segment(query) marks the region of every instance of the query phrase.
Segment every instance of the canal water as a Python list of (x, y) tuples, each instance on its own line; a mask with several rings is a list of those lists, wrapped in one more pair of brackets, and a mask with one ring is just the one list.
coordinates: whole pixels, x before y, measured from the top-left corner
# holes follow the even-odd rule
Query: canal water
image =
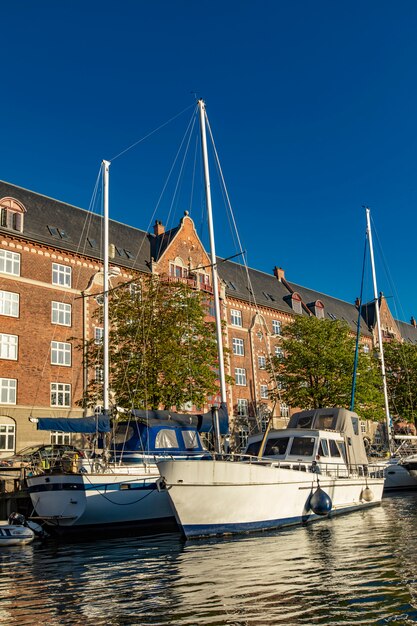
[(239, 537), (186, 542), (177, 534), (138, 538), (117, 538), (67, 543), (50, 540), (21, 547), (0, 549), (0, 625), (142, 626), (171, 625), (180, 626), (353, 625), (377, 625), (404, 626), (417, 623), (417, 494), (408, 493), (384, 499), (382, 506), (297, 528)]

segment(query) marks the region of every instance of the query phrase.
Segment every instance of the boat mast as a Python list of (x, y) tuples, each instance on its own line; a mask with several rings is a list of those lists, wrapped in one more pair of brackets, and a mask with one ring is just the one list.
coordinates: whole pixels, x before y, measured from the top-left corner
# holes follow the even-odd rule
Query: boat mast
[[(200, 125), (204, 168), (206, 201), (207, 207), (209, 235), (210, 241), (210, 251), (213, 281), (213, 290), (215, 310), (216, 336), (218, 350), (221, 403), (226, 405), (226, 384), (224, 364), (220, 303), (218, 284), (217, 259), (216, 255), (214, 233), (211, 196), (210, 179), (207, 148), (206, 129), (206, 112), (204, 100), (200, 99), (198, 103), (200, 114)], [(217, 417), (215, 421), (217, 446), (219, 447), (218, 451), (220, 451), (220, 442), (218, 416), (218, 412), (216, 412)]]
[(389, 408), (386, 376), (382, 336), (380, 316), (379, 305), (374, 256), (370, 218), (370, 209), (366, 207), (367, 228), (367, 232), (369, 244), (373, 283), (374, 297), (377, 326), (378, 338), (378, 346), (381, 365), (381, 369), (383, 385), (384, 399), (385, 412), (387, 431), (388, 445), (391, 452), (391, 422)]
[(103, 413), (108, 416), (109, 410), (109, 308), (108, 304), (109, 288), (109, 173), (110, 161), (102, 160), (103, 182), (103, 217), (104, 221), (103, 232), (103, 321)]

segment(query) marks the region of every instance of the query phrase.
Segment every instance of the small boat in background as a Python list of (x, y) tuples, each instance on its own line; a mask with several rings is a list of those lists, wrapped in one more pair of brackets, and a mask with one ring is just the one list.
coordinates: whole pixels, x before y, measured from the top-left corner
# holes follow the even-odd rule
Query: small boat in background
[(32, 542), (35, 537), (35, 532), (30, 528), (27, 525), (25, 517), (21, 514), (17, 513), (12, 513), (9, 517), (7, 521), (0, 521), (0, 547), (20, 545), (26, 545)]

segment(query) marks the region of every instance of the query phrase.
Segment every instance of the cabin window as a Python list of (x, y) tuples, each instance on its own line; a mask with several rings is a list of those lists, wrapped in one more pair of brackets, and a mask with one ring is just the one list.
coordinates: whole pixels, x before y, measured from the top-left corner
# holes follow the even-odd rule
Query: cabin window
[(294, 437), (293, 441), (291, 446), (290, 455), (295, 456), (307, 456), (311, 457), (313, 455), (315, 439), (311, 437)]
[(333, 457), (340, 457), (341, 455), (340, 451), (335, 440), (329, 440), (330, 448), (330, 455)]
[(156, 437), (155, 442), (155, 448), (179, 448), (179, 445), (176, 432), (174, 430), (164, 429), (159, 431)]
[(315, 428), (322, 430), (335, 430), (337, 422), (337, 416), (331, 415), (318, 415), (315, 421)]
[(338, 442), (338, 448), (340, 449), (341, 455), (343, 458), (346, 463), (347, 461), (346, 447), (344, 442)]
[(304, 416), (300, 416), (297, 422), (297, 428), (310, 429), (312, 428), (312, 425), (313, 415), (308, 415)]
[(128, 424), (119, 423), (115, 434), (113, 437), (112, 442), (115, 444), (122, 444), (131, 439), (134, 433), (134, 428), (131, 426), (126, 425)]
[(198, 435), (196, 431), (190, 431), (182, 431), (182, 434), (184, 442), (185, 447), (187, 450), (199, 448), (200, 447), (200, 443)]
[(318, 452), (319, 456), (329, 456), (329, 449), (327, 440), (321, 439), (323, 440), (320, 440)]
[(265, 449), (264, 456), (284, 456), (286, 452), (288, 445), (289, 441), (289, 437), (282, 437), (278, 438), (269, 438), (266, 444)]
[(245, 453), (249, 455), (256, 456), (257, 456), (258, 453), (260, 448), (261, 442), (262, 441), (257, 441), (249, 444), (247, 448)]

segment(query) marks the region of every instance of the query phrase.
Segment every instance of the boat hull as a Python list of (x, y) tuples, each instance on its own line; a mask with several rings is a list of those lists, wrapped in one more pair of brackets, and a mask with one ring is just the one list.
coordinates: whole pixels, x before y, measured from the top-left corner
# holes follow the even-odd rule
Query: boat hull
[(417, 472), (413, 476), (413, 472), (408, 469), (406, 463), (403, 464), (399, 459), (388, 460), (384, 465), (384, 470), (385, 480), (384, 491), (389, 492), (405, 490), (417, 490)]
[[(317, 489), (319, 480), (320, 486), (332, 500), (331, 515), (362, 509), (381, 503), (384, 479), (351, 477), (341, 478), (325, 476), (289, 469), (284, 469), (272, 464), (251, 463), (224, 461), (208, 461), (196, 462), (192, 466), (187, 462), (164, 461), (158, 464), (161, 475), (161, 483), (169, 493), (178, 523), (187, 538), (195, 537), (259, 531), (308, 522), (322, 517), (311, 510), (310, 499)], [(367, 486), (373, 494), (363, 497)]]
[(129, 528), (133, 530), (144, 531), (148, 528), (161, 529), (177, 528), (167, 492), (160, 492), (156, 486), (159, 475), (157, 467), (151, 469), (139, 468), (128, 473), (72, 474), (56, 474), (33, 476), (27, 479), (29, 493), (37, 516), (50, 530), (59, 534), (85, 533)]

